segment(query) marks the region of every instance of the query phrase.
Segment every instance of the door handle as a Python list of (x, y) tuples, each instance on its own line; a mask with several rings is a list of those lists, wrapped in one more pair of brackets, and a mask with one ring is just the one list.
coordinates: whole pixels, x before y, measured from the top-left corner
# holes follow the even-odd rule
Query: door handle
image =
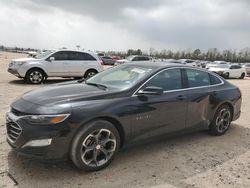
[(212, 95), (216, 96), (217, 95), (217, 91), (213, 91), (212, 94)]
[(178, 95), (176, 99), (181, 101), (187, 99), (187, 97), (182, 95), (179, 95), (179, 97)]

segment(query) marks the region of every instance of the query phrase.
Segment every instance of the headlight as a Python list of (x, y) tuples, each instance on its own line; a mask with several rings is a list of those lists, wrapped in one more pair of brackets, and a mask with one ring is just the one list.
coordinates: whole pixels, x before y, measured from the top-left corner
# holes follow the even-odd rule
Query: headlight
[(22, 65), (27, 62), (24, 61), (23, 62), (19, 62), (16, 64), (21, 65)]
[(22, 118), (33, 124), (55, 124), (60, 123), (64, 121), (68, 118), (70, 114), (61, 114), (57, 115), (33, 115), (25, 116)]

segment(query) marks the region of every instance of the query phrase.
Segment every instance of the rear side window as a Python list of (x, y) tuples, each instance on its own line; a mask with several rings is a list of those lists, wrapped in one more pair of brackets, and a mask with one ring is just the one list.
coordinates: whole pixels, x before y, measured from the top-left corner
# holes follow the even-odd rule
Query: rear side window
[(186, 69), (187, 78), (188, 82), (188, 86), (191, 87), (195, 87), (206, 86), (210, 85), (210, 80), (209, 73), (206, 72), (193, 69)]
[(170, 69), (161, 72), (155, 76), (144, 85), (144, 87), (146, 87), (153, 86), (162, 88), (165, 91), (169, 91), (178, 89), (182, 89), (182, 80), (181, 73), (180, 69)]
[(76, 61), (96, 61), (96, 59), (94, 57), (87, 53), (79, 52), (68, 52), (69, 56), (69, 60)]
[(214, 85), (222, 83), (221, 82), (221, 80), (217, 77), (213, 75), (209, 74), (210, 78), (211, 85)]
[(84, 56), (84, 60), (89, 61), (96, 61), (96, 59), (91, 55), (87, 53), (82, 53)]
[(84, 54), (79, 52), (70, 52), (70, 60), (77, 61), (84, 60)]

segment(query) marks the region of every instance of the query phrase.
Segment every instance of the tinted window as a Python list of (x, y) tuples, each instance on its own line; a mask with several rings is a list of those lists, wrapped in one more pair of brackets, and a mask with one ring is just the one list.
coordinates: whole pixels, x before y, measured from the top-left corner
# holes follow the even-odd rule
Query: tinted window
[(230, 69), (240, 69), (241, 67), (242, 66), (236, 65), (232, 65)]
[(96, 61), (96, 59), (91, 55), (87, 53), (82, 53), (84, 56), (84, 60), (89, 61)]
[(139, 61), (139, 57), (135, 57), (131, 60), (134, 61)]
[(79, 52), (69, 52), (70, 56), (70, 58), (68, 59), (76, 61), (84, 60), (84, 54)]
[(187, 76), (188, 82), (189, 87), (194, 87), (205, 86), (210, 85), (210, 78), (208, 73), (206, 72), (201, 71), (192, 69), (186, 69)]
[(148, 82), (144, 85), (144, 89), (146, 87), (153, 86), (162, 88), (165, 91), (180, 89), (182, 88), (181, 72), (180, 69), (168, 69), (170, 70), (166, 70), (160, 73), (155, 76)]
[(69, 60), (69, 52), (65, 51), (61, 51), (57, 52), (50, 56), (53, 57), (54, 57), (56, 61), (65, 60)]
[(209, 74), (210, 78), (210, 81), (211, 85), (220, 84), (221, 82), (221, 80), (217, 77), (213, 75)]

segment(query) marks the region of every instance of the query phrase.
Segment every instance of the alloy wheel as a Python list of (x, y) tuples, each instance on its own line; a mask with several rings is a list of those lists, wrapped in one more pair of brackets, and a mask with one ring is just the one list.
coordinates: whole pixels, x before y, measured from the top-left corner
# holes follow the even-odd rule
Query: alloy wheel
[(86, 78), (90, 78), (96, 74), (94, 71), (90, 71), (92, 72), (88, 72), (86, 76)]
[(221, 109), (216, 119), (216, 123), (215, 121), (216, 125), (217, 131), (221, 133), (227, 130), (230, 124), (231, 118), (231, 114), (229, 110), (225, 108)]
[(29, 78), (29, 79), (31, 82), (36, 84), (39, 83), (43, 80), (43, 76), (41, 72), (38, 71), (34, 71), (30, 73)]
[(100, 129), (93, 132), (86, 137), (82, 144), (81, 153), (81, 158), (85, 165), (93, 167), (97, 167), (103, 165), (109, 161), (109, 160), (113, 155), (116, 149), (116, 140), (114, 135), (110, 130), (106, 129)]

